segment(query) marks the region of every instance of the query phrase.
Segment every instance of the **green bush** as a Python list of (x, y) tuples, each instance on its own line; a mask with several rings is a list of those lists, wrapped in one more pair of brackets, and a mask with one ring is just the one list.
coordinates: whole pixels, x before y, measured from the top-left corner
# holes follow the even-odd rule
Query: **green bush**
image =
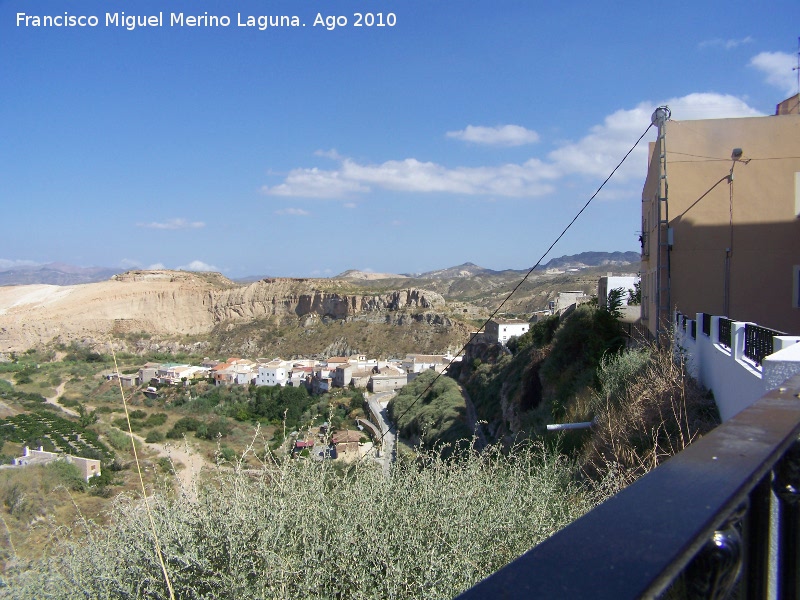
[(145, 427), (158, 427), (164, 425), (168, 419), (168, 415), (165, 413), (153, 413), (148, 416), (145, 422)]
[(576, 392), (585, 387), (597, 385), (596, 370), (604, 356), (620, 352), (625, 346), (625, 340), (622, 329), (618, 321), (610, 312), (589, 306), (583, 305), (577, 308), (562, 324), (556, 331), (549, 354), (542, 364), (541, 371), (542, 378), (556, 389), (554, 415), (557, 419), (563, 415), (563, 406)]
[(447, 445), (443, 450), (448, 455), (456, 449), (453, 445), (463, 440), (468, 447), (473, 432), (466, 426), (465, 418), (466, 412), (465, 402), (456, 382), (447, 377), (440, 377), (432, 384), (437, 375), (434, 371), (426, 371), (402, 389), (390, 403), (388, 408), (390, 418), (395, 421), (402, 436), (419, 441), (427, 447)]
[[(574, 466), (563, 458), (539, 448), (527, 448), (507, 457), (494, 452), (466, 457), (461, 461), (445, 461), (431, 455), (396, 465), (388, 478), (366, 463), (341, 476), (315, 461), (288, 461), (267, 466), (260, 478), (245, 472), (223, 471), (192, 500), (185, 494), (155, 495), (150, 502), (157, 534), (176, 598), (292, 599), (297, 598), (386, 598), (405, 599), (454, 597), (584, 513), (592, 505), (593, 493), (573, 481)], [(11, 598), (159, 598), (169, 596), (158, 561), (154, 556), (149, 520), (138, 497), (121, 498), (112, 507), (108, 524), (93, 526), (90, 540), (56, 538), (43, 558), (6, 574), (4, 595)]]
[(165, 440), (165, 436), (160, 430), (153, 430), (149, 431), (145, 439), (145, 442), (150, 443), (156, 443), (161, 442)]
[(87, 483), (83, 478), (77, 466), (73, 464), (69, 463), (64, 460), (57, 460), (45, 465), (45, 470), (55, 475), (59, 479), (60, 483), (72, 491), (85, 491), (87, 487)]
[(183, 437), (185, 433), (197, 431), (197, 430), (202, 424), (200, 421), (192, 417), (183, 417), (176, 422), (171, 429), (167, 432), (166, 437), (170, 439), (179, 439)]
[(207, 424), (202, 422), (196, 429), (196, 436), (202, 438), (213, 440), (217, 439), (219, 437), (226, 437), (231, 431), (231, 427), (227, 420), (223, 418), (218, 418)]

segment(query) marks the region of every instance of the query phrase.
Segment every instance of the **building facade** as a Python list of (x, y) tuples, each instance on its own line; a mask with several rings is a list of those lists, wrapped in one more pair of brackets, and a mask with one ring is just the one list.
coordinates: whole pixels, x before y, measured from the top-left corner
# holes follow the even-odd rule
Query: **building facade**
[(505, 345), (511, 337), (519, 337), (529, 330), (530, 324), (525, 321), (514, 319), (492, 319), (486, 324), (485, 329), (486, 337), (491, 341), (500, 343)]
[(659, 127), (658, 141), (652, 144), (648, 171), (642, 194), (642, 261), (641, 265), (642, 323), (654, 336), (668, 333), (671, 316), (676, 309), (684, 314), (707, 313), (752, 322), (790, 334), (800, 333), (800, 115), (794, 102), (794, 112), (761, 117), (673, 121), (666, 111), (659, 120), (654, 112), (654, 121)]

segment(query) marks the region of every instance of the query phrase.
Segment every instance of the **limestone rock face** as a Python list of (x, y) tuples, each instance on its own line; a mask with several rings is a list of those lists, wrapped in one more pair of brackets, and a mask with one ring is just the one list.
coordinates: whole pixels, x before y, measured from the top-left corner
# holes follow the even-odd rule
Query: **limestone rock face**
[(100, 339), (115, 335), (145, 332), (155, 335), (195, 335), (207, 333), (222, 322), (243, 322), (259, 318), (315, 315), (337, 319), (352, 319), (367, 315), (407, 310), (434, 311), (445, 306), (445, 299), (438, 293), (417, 289), (396, 290), (372, 295), (356, 294), (347, 282), (334, 280), (266, 279), (241, 287), (217, 274), (199, 274), (163, 270), (159, 271), (132, 271), (116, 276), (105, 282), (70, 286), (36, 285), (0, 287), (0, 351), (23, 350), (34, 345), (55, 340), (67, 342), (90, 337)]

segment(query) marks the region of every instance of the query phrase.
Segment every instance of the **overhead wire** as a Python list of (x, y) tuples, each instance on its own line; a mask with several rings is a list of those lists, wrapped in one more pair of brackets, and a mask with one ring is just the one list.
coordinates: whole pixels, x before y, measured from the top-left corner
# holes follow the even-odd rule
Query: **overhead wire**
[[(530, 276), (588, 207), (625, 161), (653, 126), (652, 122), (644, 131), (606, 178), (551, 244), (538, 260), (527, 272), (486, 320), (480, 328), (470, 336), (469, 340), (463, 345), (454, 358), (463, 355), (466, 349), (485, 327), (490, 322)], [(437, 374), (431, 382), (417, 395), (409, 406), (394, 420), (398, 423), (425, 395), (445, 373), (446, 369)], [(378, 441), (381, 446), (385, 437), (390, 432), (391, 426), (386, 431), (382, 431)], [(371, 451), (365, 453), (362, 459), (367, 457)], [(373, 444), (374, 450), (378, 444)]]
[(122, 400), (134, 457), (136, 467), (141, 487), (144, 502), (154, 540), (154, 546), (168, 591), (170, 600), (175, 600), (175, 596), (172, 584), (168, 573), (151, 509), (148, 499), (145, 485), (129, 414), (128, 406), (123, 388), (116, 356), (113, 346), (111, 346), (111, 351), (120, 392)]

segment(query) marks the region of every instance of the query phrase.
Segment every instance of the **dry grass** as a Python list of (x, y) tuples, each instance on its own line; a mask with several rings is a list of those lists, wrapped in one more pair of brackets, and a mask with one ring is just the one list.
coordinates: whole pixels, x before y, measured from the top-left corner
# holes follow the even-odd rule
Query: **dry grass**
[(674, 354), (671, 348), (663, 349), (649, 346), (603, 360), (599, 369), (602, 391), (595, 394), (592, 401), (595, 420), (592, 437), (585, 446), (583, 460), (587, 473), (594, 477), (600, 474), (610, 474), (625, 485), (658, 465), (671, 455), (678, 453), (699, 436), (716, 427), (720, 423), (715, 401), (686, 374), (681, 356)]

